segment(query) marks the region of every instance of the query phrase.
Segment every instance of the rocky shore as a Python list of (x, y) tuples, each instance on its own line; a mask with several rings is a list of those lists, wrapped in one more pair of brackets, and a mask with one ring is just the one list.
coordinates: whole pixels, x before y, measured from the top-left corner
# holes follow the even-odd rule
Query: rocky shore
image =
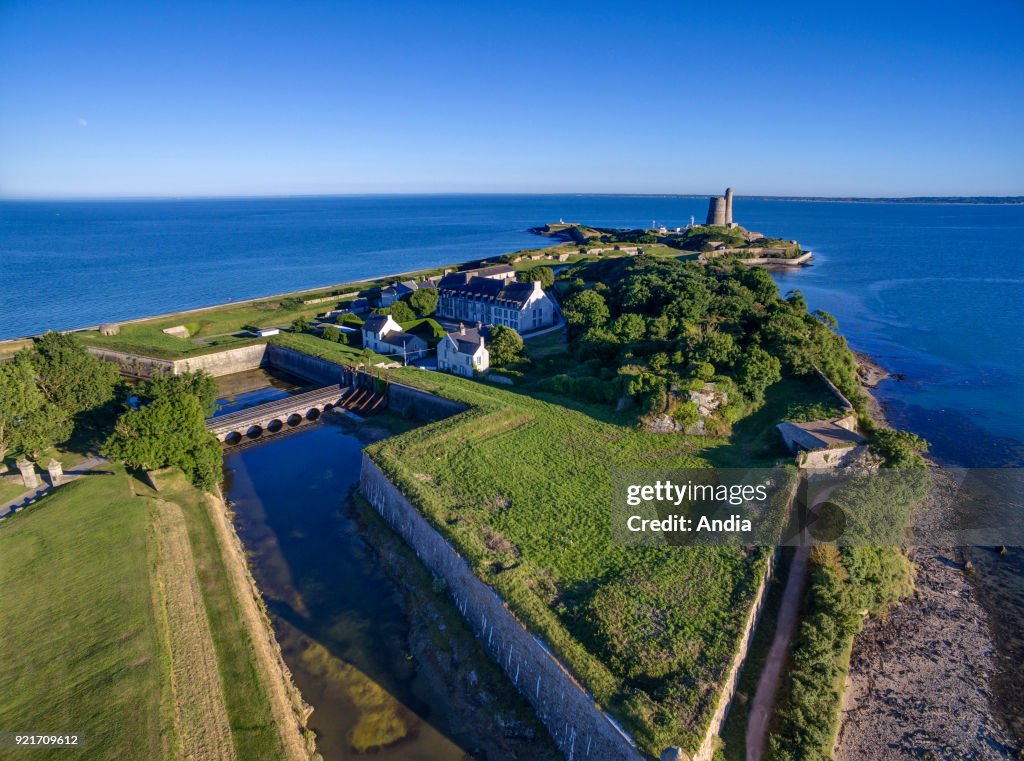
[[(1019, 743), (998, 719), (995, 691), (1002, 665), (993, 642), (993, 630), (988, 611), (975, 586), (972, 566), (960, 548), (918, 547), (907, 553), (916, 567), (916, 594), (895, 606), (884, 618), (869, 620), (855, 641), (848, 674), (835, 756), (838, 761), (935, 758), (940, 759), (1024, 759)], [(915, 524), (922, 527), (940, 527), (959, 488), (952, 478), (935, 468), (935, 487), (928, 501), (915, 514)], [(857, 355), (859, 374), (867, 394), (889, 374), (865, 355)], [(880, 405), (871, 397), (871, 414), (876, 423), (885, 423)]]

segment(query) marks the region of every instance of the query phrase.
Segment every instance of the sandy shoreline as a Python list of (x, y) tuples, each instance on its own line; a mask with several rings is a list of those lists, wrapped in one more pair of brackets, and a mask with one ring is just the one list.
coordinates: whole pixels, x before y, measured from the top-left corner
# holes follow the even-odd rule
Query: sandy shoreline
[[(995, 688), (1001, 665), (994, 639), (993, 622), (975, 584), (980, 582), (967, 566), (962, 548), (918, 548), (907, 553), (916, 567), (916, 594), (898, 604), (881, 619), (870, 619), (855, 640), (846, 686), (835, 756), (839, 761), (861, 759), (960, 758), (979, 759), (1024, 757), (1019, 744), (997, 716), (1007, 714), (1009, 706), (996, 704)], [(918, 525), (939, 525), (958, 487), (949, 476), (934, 469), (936, 488), (914, 517)], [(870, 391), (890, 375), (870, 357), (855, 352), (862, 385), (869, 398), (869, 411), (875, 423), (886, 424), (884, 410)]]

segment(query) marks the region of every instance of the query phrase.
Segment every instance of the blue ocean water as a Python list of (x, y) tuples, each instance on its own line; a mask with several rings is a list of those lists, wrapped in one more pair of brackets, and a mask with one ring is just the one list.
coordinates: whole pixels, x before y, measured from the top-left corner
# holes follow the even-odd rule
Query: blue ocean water
[[(706, 213), (706, 199), (663, 196), (455, 196), (391, 196), (100, 202), (0, 202), (0, 338), (125, 319), (488, 256), (547, 243), (526, 231), (530, 227), (560, 218), (605, 226), (682, 225)], [(803, 290), (811, 306), (833, 312), (853, 347), (867, 353), (905, 380), (884, 382), (877, 391), (894, 423), (928, 437), (939, 458), (972, 466), (1024, 464), (1024, 348), (1019, 317), (1024, 294), (1024, 206), (874, 204), (757, 200), (736, 198), (736, 220), (750, 229), (795, 239), (816, 253), (814, 266), (776, 276), (782, 290)]]

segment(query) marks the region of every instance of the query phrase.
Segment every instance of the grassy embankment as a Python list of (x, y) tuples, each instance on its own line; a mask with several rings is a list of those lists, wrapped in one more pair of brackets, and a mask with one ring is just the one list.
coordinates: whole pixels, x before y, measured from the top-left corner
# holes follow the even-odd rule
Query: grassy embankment
[[(279, 676), (260, 668), (252, 638), (261, 636), (244, 617), (238, 593), (227, 581), (232, 575), (217, 539), (211, 505), (203, 495), (174, 476), (160, 495), (116, 467), (112, 476), (90, 476), (68, 485), (0, 525), (0, 627), (4, 633), (5, 667), (0, 673), (0, 727), (35, 732), (84, 731), (87, 743), (82, 751), (62, 750), (70, 758), (223, 759), (294, 758), (298, 730), (275, 722), (269, 694)], [(19, 758), (45, 757), (46, 751), (26, 751)]]
[(459, 549), (480, 577), (496, 588), (521, 618), (550, 644), (589, 690), (630, 729), (642, 749), (655, 755), (672, 743), (695, 750), (706, 728), (767, 558), (767, 551), (732, 548), (626, 548), (612, 545), (609, 530), (610, 467), (703, 467), (733, 447), (728, 441), (647, 434), (607, 407), (581, 404), (562, 397), (503, 390), (449, 376), (402, 369), (393, 378), (472, 405), (466, 413), (370, 446), (367, 451), (389, 477)]

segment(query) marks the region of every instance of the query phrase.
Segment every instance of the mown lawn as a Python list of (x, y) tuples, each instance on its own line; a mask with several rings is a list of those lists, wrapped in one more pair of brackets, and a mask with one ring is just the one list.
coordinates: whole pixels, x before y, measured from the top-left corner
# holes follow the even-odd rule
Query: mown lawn
[[(153, 535), (157, 494), (115, 467), (115, 475), (91, 475), (70, 484), (0, 524), (0, 636), (4, 654), (0, 677), (0, 726), (6, 731), (47, 732), (84, 731), (87, 744), (82, 751), (63, 750), (60, 757), (98, 759), (158, 759), (170, 757), (178, 746), (170, 684), (170, 654), (162, 635), (153, 592), (157, 558)], [(242, 623), (236, 600), (225, 579), (224, 563), (202, 494), (181, 482), (159, 495), (178, 504), (184, 513), (209, 628), (212, 634), (234, 747), (238, 758), (281, 758), (281, 744), (272, 720), (265, 685), (252, 657), (250, 633)], [(53, 751), (21, 752), (18, 758), (40, 758)]]
[(611, 469), (615, 467), (707, 467), (702, 451), (705, 446), (726, 446), (726, 442), (647, 434), (607, 407), (594, 407), (559, 398), (500, 389), (446, 375), (398, 369), (393, 378), (472, 405), (465, 413), (372, 445), (366, 450), (385, 472), (459, 548), (481, 578), (494, 586), (523, 620), (540, 633), (602, 704), (622, 720), (644, 750), (656, 756), (669, 743), (695, 749), (709, 720), (767, 557), (763, 551), (738, 548), (626, 548), (611, 544)]
[[(0, 670), (0, 726), (6, 731), (42, 732), (84, 731), (88, 745), (81, 751), (62, 750), (70, 759), (162, 758), (161, 693), (165, 675), (150, 589), (147, 536), (151, 522), (149, 509), (133, 496), (126, 475), (114, 477), (92, 476), (70, 484), (28, 510), (8, 518), (0, 527), (0, 634), (3, 650), (3, 666)], [(26, 758), (43, 757), (48, 751), (20, 753)]]

